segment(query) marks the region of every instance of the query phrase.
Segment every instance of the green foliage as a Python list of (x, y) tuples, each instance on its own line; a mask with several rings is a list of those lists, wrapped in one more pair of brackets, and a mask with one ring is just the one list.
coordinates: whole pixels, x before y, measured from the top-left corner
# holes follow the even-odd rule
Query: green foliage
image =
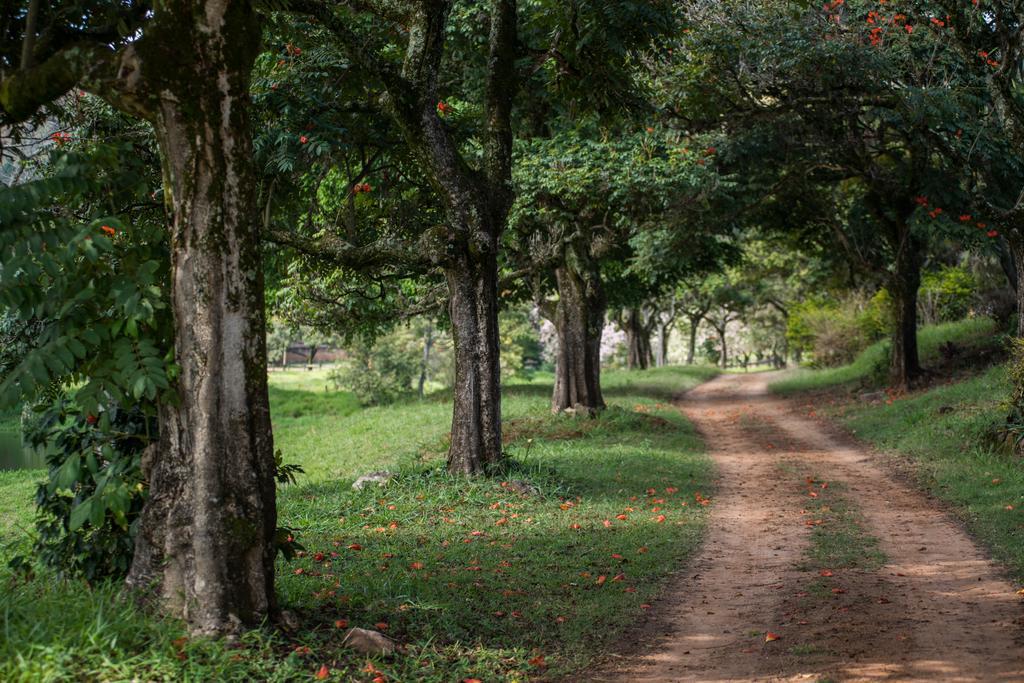
[(534, 318), (529, 310), (521, 306), (502, 311), (499, 315), (500, 346), (502, 374), (505, 378), (516, 377), (522, 379), (530, 379), (543, 363), (539, 333), (540, 321)]
[(787, 335), (794, 348), (813, 353), (812, 365), (818, 367), (834, 367), (851, 362), (871, 341), (862, 324), (862, 310), (848, 301), (840, 303), (808, 300), (793, 307), (788, 324)]
[(417, 340), (401, 334), (393, 333), (370, 342), (360, 339), (346, 349), (349, 355), (340, 368), (332, 372), (330, 377), (336, 388), (352, 391), (363, 405), (387, 405), (411, 394), (413, 378), (419, 374), (422, 351)]
[[(47, 478), (38, 485), (35, 498), (37, 513), (32, 558), (17, 556), (11, 559), (11, 567), (33, 570), (33, 560), (63, 577), (80, 577), (90, 581), (122, 577), (127, 574), (133, 555), (137, 521), (148, 491), (143, 461), (145, 448), (157, 442), (158, 423), (151, 406), (144, 404), (126, 409), (113, 402), (103, 407), (98, 415), (85, 415), (74, 399), (59, 396), (27, 412), (22, 424), (26, 445), (46, 453)], [(294, 484), (305, 469), (297, 464), (285, 462), (279, 450), (275, 455), (275, 477), (279, 485)], [(277, 530), (276, 547), (285, 559), (291, 559), (303, 547), (296, 542), (294, 530), (282, 527)]]
[(675, 132), (624, 123), (623, 129), (597, 129), (593, 124), (573, 126), (548, 138), (535, 138), (518, 142), (513, 177), (518, 195), (510, 217), (511, 228), (505, 246), (516, 262), (524, 266), (547, 262), (554, 266), (564, 263), (574, 270), (585, 271), (591, 262), (599, 270), (612, 307), (632, 305), (674, 286), (681, 276), (714, 269), (732, 251), (714, 220), (703, 220), (728, 185), (717, 171), (712, 137), (690, 137)]
[(973, 307), (978, 291), (978, 284), (976, 278), (967, 268), (960, 266), (943, 266), (939, 269), (927, 272), (922, 277), (919, 305), (923, 322), (931, 323), (955, 321), (966, 317)]
[(109, 210), (121, 202), (150, 202), (150, 188), (130, 145), (105, 145), (80, 153), (56, 153), (48, 165), (49, 175), (14, 187), (0, 187), (0, 293), (0, 306), (8, 312), (8, 328), (18, 328), (24, 353), (8, 364), (0, 382), (0, 405), (10, 406), (31, 401), (52, 385), (79, 385), (75, 402), (84, 412), (96, 413), (112, 399), (123, 405), (171, 397), (170, 384), (176, 370), (169, 352), (169, 313), (165, 302), (168, 261), (163, 228), (144, 221), (133, 224)]
[[(36, 503), (38, 514), (33, 556), (43, 565), (63, 576), (80, 576), (89, 581), (122, 576), (128, 572), (134, 549), (135, 524), (144, 502), (146, 489), (141, 469), (142, 451), (154, 440), (157, 427), (155, 417), (140, 408), (123, 409), (115, 403), (105, 406), (99, 415), (82, 416), (81, 408), (73, 401), (60, 397), (51, 403), (39, 406), (34, 419), (25, 422), (24, 437), (27, 444), (46, 453), (47, 477), (37, 488)], [(27, 558), (19, 557), (14, 560), (17, 565), (28, 566)]]
[(1024, 450), (1024, 339), (1018, 338), (1012, 338), (1010, 342), (1011, 359), (1007, 369), (1008, 376), (1012, 383), (1013, 391), (1008, 402), (1008, 412), (1004, 424), (998, 430), (1006, 439), (1012, 443), (1014, 449), (1019, 452)]

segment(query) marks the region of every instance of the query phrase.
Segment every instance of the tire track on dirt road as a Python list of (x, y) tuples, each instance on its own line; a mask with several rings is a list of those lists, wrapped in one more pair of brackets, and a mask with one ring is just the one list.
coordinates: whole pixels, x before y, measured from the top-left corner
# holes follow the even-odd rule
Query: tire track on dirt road
[[(878, 464), (872, 452), (793, 403), (767, 394), (769, 374), (724, 375), (689, 392), (679, 406), (703, 434), (717, 469), (718, 484), (703, 547), (677, 576), (650, 613), (601, 668), (586, 675), (587, 680), (622, 681), (1024, 681), (1024, 605), (999, 570), (947, 514)], [(804, 474), (843, 484), (847, 495), (859, 508), (867, 533), (876, 537), (888, 561), (877, 571), (842, 571), (833, 579), (843, 585), (836, 595), (810, 604), (801, 598), (813, 576), (800, 567), (811, 538), (803, 509), (808, 493), (799, 485)], [(770, 643), (763, 639), (768, 630), (782, 637)]]

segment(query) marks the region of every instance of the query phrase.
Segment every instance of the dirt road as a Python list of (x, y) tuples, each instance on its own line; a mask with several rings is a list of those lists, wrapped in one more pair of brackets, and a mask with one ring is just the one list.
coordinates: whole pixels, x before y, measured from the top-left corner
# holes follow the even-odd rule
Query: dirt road
[[(1015, 590), (957, 524), (932, 501), (896, 478), (875, 456), (814, 416), (813, 409), (770, 396), (766, 388), (771, 375), (725, 375), (690, 392), (679, 405), (705, 436), (720, 477), (705, 544), (675, 580), (675, 584), (603, 669), (587, 676), (589, 681), (1024, 681), (1024, 605)], [(843, 484), (846, 497), (861, 509), (864, 531), (878, 538), (887, 561), (881, 569), (837, 571), (830, 584), (842, 587), (833, 595), (808, 600), (807, 587), (818, 575), (801, 566), (811, 537), (801, 480), (804, 474)], [(766, 643), (767, 631), (780, 637)]]

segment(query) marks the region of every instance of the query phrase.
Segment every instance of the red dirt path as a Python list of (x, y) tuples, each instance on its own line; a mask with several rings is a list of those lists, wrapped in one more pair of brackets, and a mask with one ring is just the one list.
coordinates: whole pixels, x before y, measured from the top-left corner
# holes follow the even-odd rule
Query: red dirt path
[[(1024, 681), (1024, 603), (998, 569), (949, 516), (878, 462), (877, 456), (792, 403), (767, 394), (768, 374), (725, 375), (688, 393), (679, 405), (709, 443), (719, 479), (705, 543), (650, 613), (600, 669), (579, 680), (618, 681)], [(845, 496), (860, 508), (868, 533), (878, 538), (888, 561), (879, 571), (840, 570), (831, 580), (846, 592), (809, 603), (798, 596), (818, 575), (798, 569), (811, 533), (800, 510), (806, 499), (799, 483), (805, 474), (845, 484)], [(767, 630), (781, 635), (779, 641), (763, 642)]]

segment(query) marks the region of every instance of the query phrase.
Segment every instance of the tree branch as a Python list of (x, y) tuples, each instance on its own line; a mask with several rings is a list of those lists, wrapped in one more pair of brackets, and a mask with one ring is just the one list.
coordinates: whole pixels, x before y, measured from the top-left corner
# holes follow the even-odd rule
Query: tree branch
[(330, 234), (317, 238), (310, 238), (286, 230), (268, 229), (264, 235), (266, 240), (275, 244), (290, 247), (306, 255), (329, 260), (337, 265), (351, 268), (355, 270), (368, 270), (396, 264), (408, 266), (410, 270), (429, 269), (433, 265), (423, 251), (414, 246), (400, 246), (382, 241), (363, 246), (357, 246)]

